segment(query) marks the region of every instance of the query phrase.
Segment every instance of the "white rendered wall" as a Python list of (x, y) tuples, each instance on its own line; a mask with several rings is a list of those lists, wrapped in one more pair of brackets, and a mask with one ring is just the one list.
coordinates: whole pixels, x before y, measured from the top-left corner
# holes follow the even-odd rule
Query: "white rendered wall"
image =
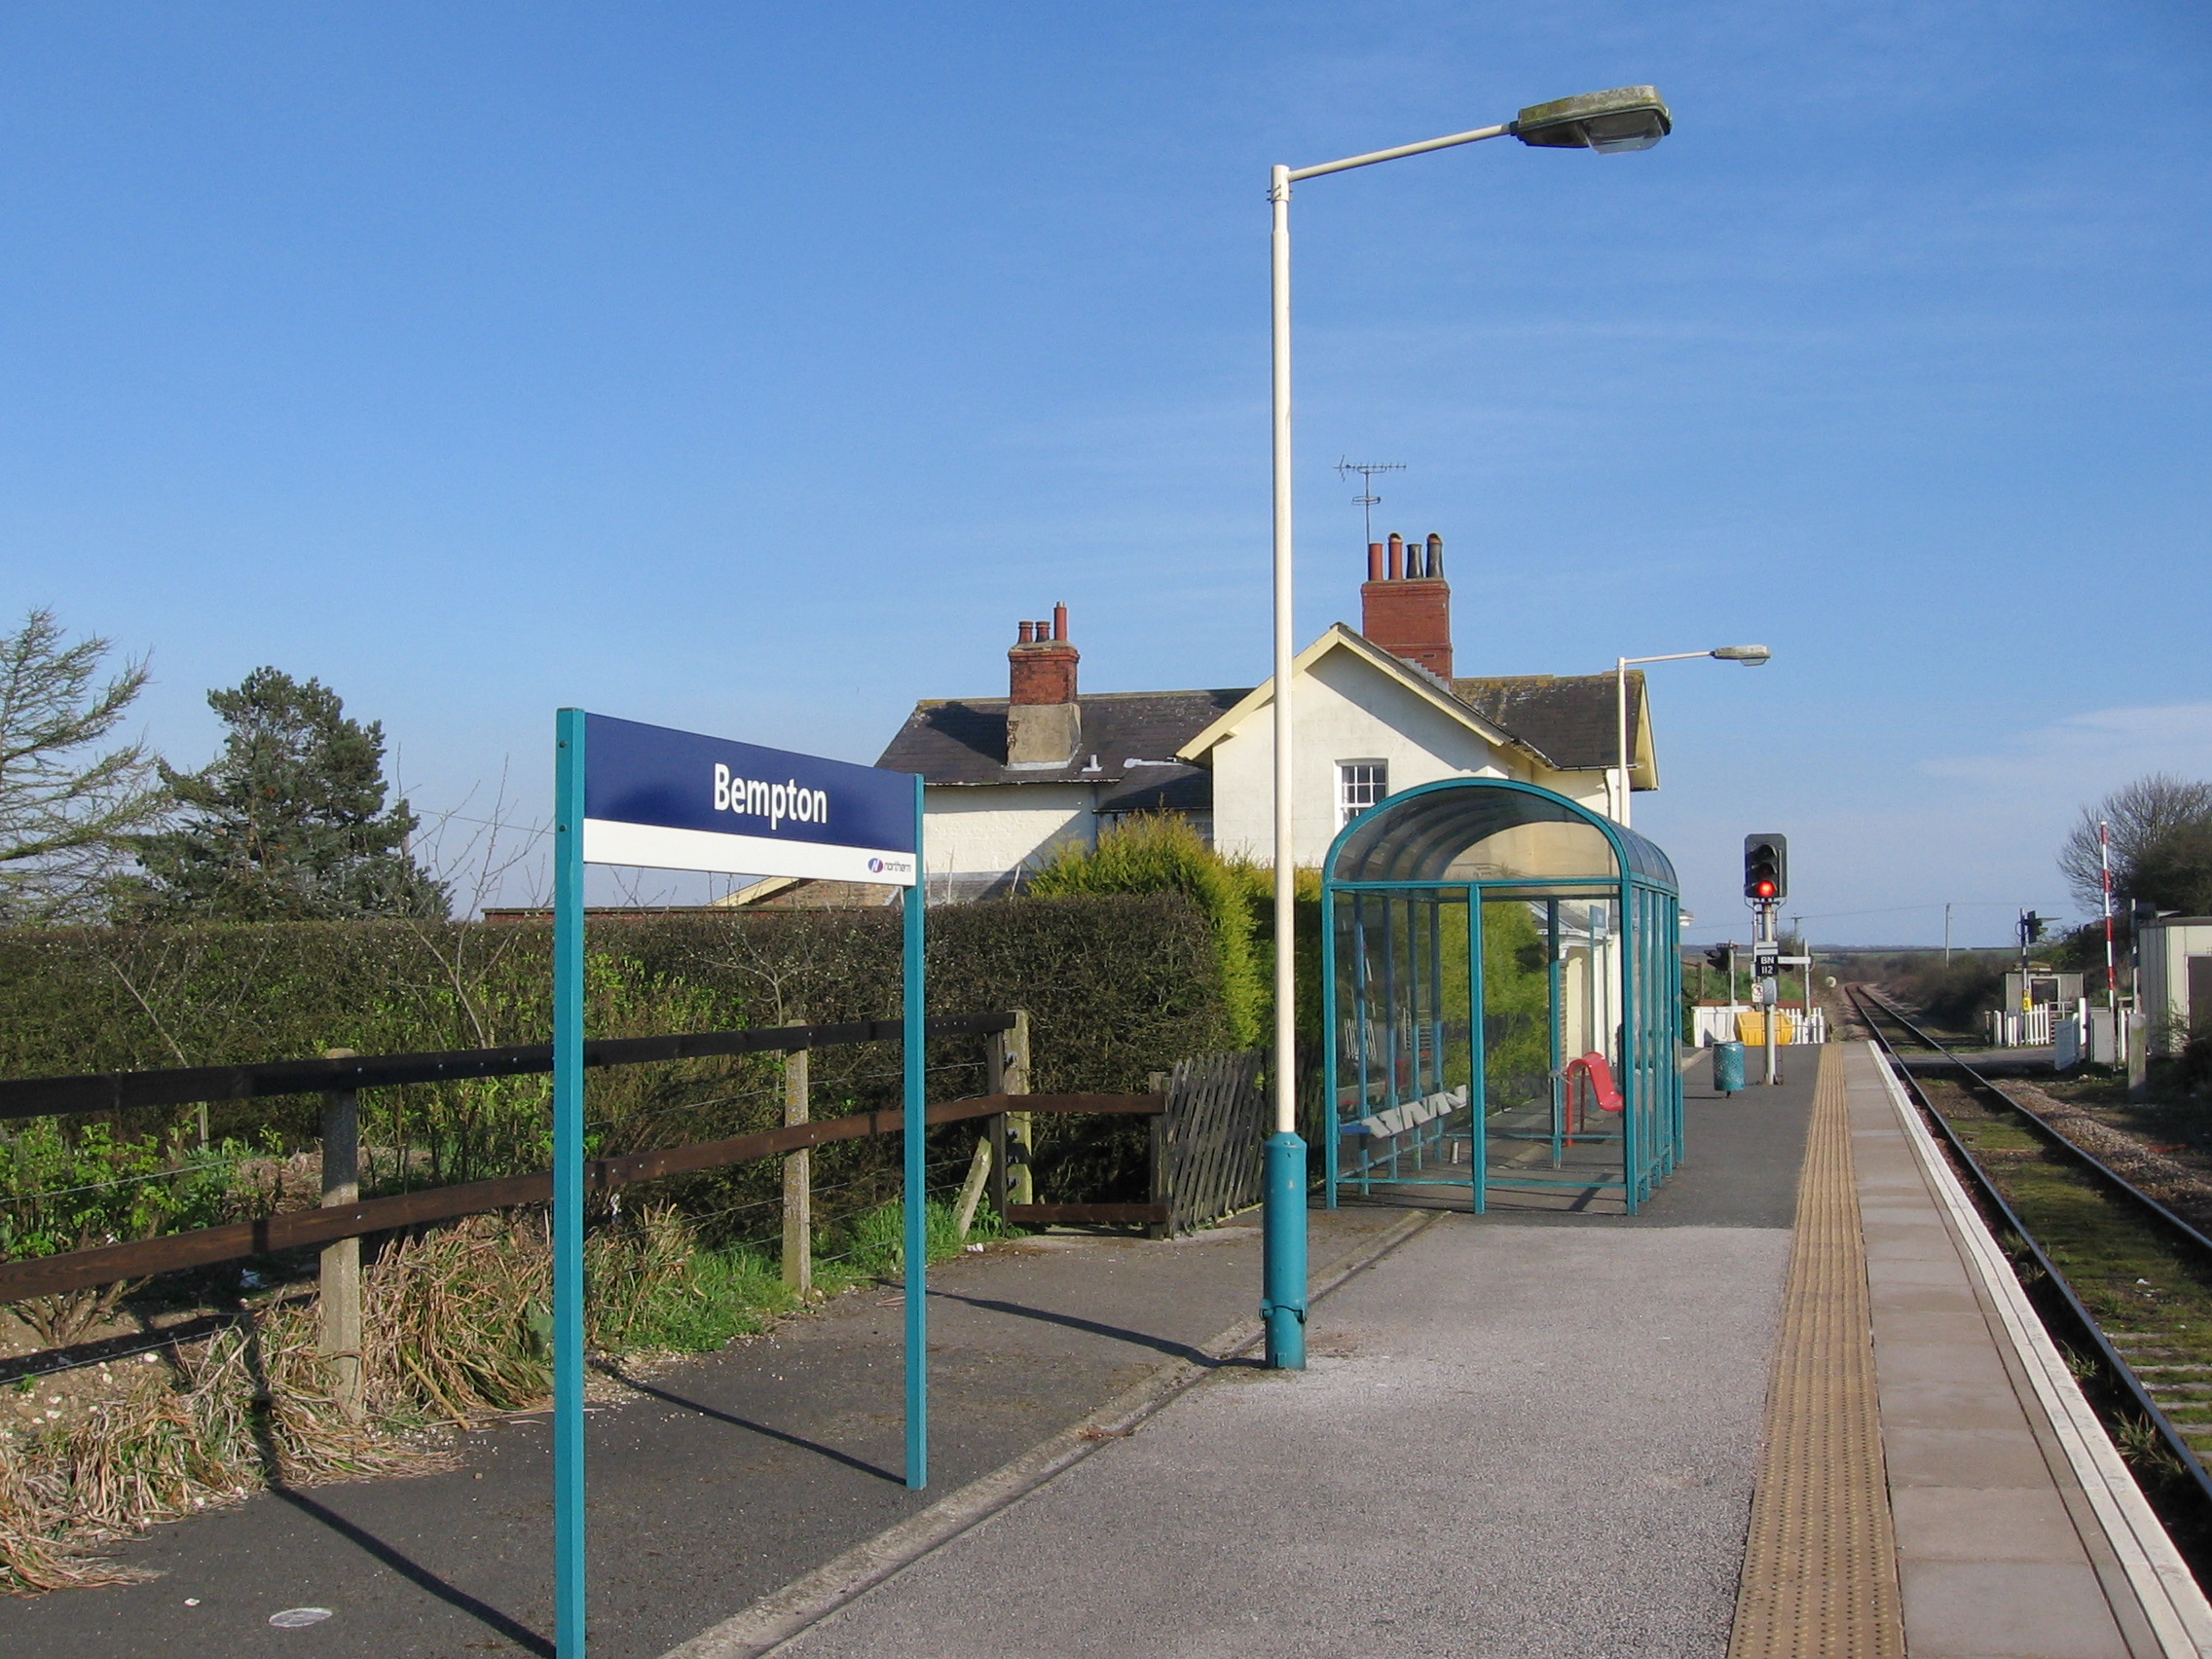
[(1088, 847), (1095, 842), (1094, 791), (1086, 784), (1039, 784), (1028, 785), (937, 786), (925, 788), (925, 869), (929, 874), (996, 875), (1011, 871), (1062, 843), (1073, 840)]
[[(1457, 719), (1346, 649), (1325, 654), (1298, 682), (1295, 717), (1299, 739), (1294, 763), (1296, 858), (1301, 866), (1318, 866), (1337, 831), (1337, 765), (1344, 761), (1383, 760), (1391, 793), (1443, 779), (1474, 776), (1508, 777), (1535, 783), (1604, 812), (1605, 791), (1603, 771), (1561, 773), (1537, 766), (1521, 752), (1492, 747)], [(1213, 750), (1215, 840), (1220, 849), (1271, 863), (1272, 844), (1272, 707), (1271, 701)]]
[[(1318, 866), (1337, 832), (1337, 766), (1341, 761), (1381, 760), (1387, 764), (1390, 792), (1451, 777), (1526, 775), (1513, 756), (1497, 752), (1455, 718), (1345, 649), (1322, 656), (1298, 682), (1295, 701), (1294, 811), (1296, 861), (1302, 866)], [(1272, 862), (1272, 701), (1250, 717), (1213, 750), (1215, 842), (1224, 852)]]

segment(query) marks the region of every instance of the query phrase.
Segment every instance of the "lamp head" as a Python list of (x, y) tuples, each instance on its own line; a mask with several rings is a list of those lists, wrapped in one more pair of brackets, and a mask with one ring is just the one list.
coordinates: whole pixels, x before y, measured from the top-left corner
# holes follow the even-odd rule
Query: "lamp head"
[(1587, 148), (1603, 155), (1651, 148), (1672, 130), (1671, 112), (1653, 86), (1639, 86), (1577, 95), (1523, 109), (1510, 129), (1523, 143), (1538, 147)]
[(1772, 654), (1769, 648), (1762, 645), (1742, 645), (1715, 648), (1710, 654), (1714, 658), (1740, 662), (1748, 666), (1759, 666), (1769, 661)]

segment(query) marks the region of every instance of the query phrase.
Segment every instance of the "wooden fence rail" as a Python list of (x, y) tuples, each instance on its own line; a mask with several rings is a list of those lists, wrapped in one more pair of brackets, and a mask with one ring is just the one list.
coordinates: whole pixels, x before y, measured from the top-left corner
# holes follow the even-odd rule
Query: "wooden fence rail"
[[(331, 1242), (349, 1237), (551, 1200), (551, 1174), (539, 1172), (281, 1214), (259, 1220), (0, 1265), (0, 1303)], [(889, 1110), (790, 1125), (713, 1142), (590, 1161), (586, 1164), (587, 1190), (602, 1194), (629, 1184), (728, 1165), (836, 1141), (903, 1131), (904, 1111)], [(927, 1125), (1023, 1112), (1160, 1115), (1167, 1103), (1160, 1094), (991, 1094), (933, 1105), (924, 1114)], [(1111, 1205), (1009, 1206), (1011, 1221), (1089, 1220), (1151, 1220), (1150, 1206)], [(1022, 1210), (1094, 1211), (1098, 1214), (1022, 1215)]]

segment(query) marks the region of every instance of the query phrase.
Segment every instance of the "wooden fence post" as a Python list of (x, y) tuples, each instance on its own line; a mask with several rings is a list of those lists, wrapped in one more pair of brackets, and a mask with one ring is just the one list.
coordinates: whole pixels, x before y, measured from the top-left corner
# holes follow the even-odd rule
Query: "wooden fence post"
[(959, 1193), (956, 1209), (956, 1228), (963, 1241), (972, 1228), (975, 1215), (984, 1192), (986, 1181), (995, 1167), (994, 1137), (986, 1132), (977, 1139), (968, 1172)]
[[(1168, 1216), (1164, 1222), (1147, 1224), (1146, 1236), (1155, 1240), (1171, 1238), (1175, 1232), (1169, 1161), (1171, 1133), (1165, 1112), (1148, 1120), (1148, 1202), (1168, 1206)], [(1171, 1073), (1155, 1070), (1148, 1077), (1148, 1092), (1169, 1096), (1171, 1088)]]
[[(360, 1239), (356, 1236), (339, 1240), (321, 1249), (319, 1265), (319, 1350), (333, 1359), (338, 1402), (349, 1418), (358, 1422), (366, 1413), (361, 1340), (362, 1335)], [(321, 1116), (321, 1206), (353, 1204), (359, 1200), (358, 1105), (355, 1091), (344, 1090), (323, 1093)], [(327, 1058), (353, 1058), (353, 1050), (326, 1050)]]
[[(992, 1123), (992, 1197), (1003, 1217), (1007, 1205), (1036, 1202), (1030, 1158), (1032, 1146), (1032, 1113), (1011, 1112), (997, 1116)], [(987, 1049), (986, 1092), (992, 1094), (1025, 1094), (1030, 1092), (1030, 1020), (1027, 1011), (1014, 1011), (1014, 1024), (1010, 1030), (992, 1034)]]
[[(804, 1148), (785, 1156), (783, 1174), (782, 1283), (804, 1296), (813, 1289), (811, 1224), (811, 1151)], [(809, 1051), (802, 1048), (786, 1051), (784, 1062), (785, 1099), (784, 1120), (786, 1126), (806, 1124), (810, 1117), (809, 1079)]]

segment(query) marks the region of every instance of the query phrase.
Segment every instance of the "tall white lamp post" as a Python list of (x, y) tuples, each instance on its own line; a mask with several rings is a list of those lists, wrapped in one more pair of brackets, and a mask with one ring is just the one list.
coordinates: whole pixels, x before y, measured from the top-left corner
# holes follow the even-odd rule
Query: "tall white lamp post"
[(1743, 645), (1699, 651), (1618, 658), (1616, 666), (1616, 767), (1611, 781), (1615, 791), (1611, 817), (1624, 828), (1630, 826), (1631, 765), (1626, 671), (1630, 666), (1708, 657), (1740, 662), (1747, 666), (1760, 666), (1771, 659), (1771, 651), (1763, 645)]
[(1289, 203), (1294, 182), (1509, 134), (1531, 146), (1615, 153), (1651, 148), (1671, 130), (1671, 113), (1653, 87), (1641, 86), (1585, 94), (1527, 108), (1507, 123), (1302, 168), (1275, 166), (1272, 170), (1273, 555), (1273, 881), (1275, 950), (1272, 1129), (1266, 1146), (1264, 1316), (1269, 1366), (1291, 1370), (1304, 1368), (1307, 1267), (1306, 1148), (1296, 1129), (1295, 849), (1293, 777), (1293, 536), (1292, 524)]

